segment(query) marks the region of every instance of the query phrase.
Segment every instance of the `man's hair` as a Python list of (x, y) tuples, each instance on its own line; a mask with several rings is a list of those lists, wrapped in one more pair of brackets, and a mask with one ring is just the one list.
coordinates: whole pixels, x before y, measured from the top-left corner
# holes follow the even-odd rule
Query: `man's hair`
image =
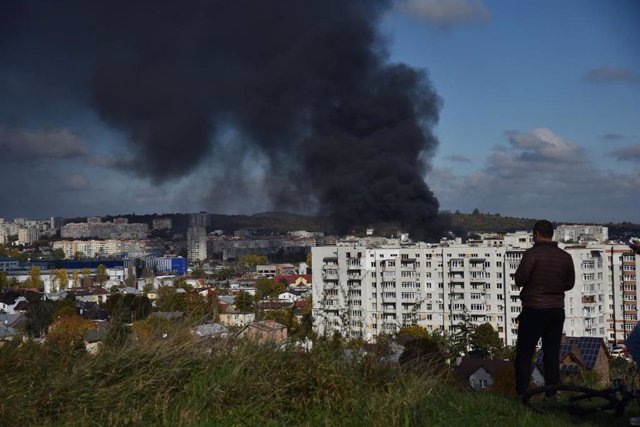
[(553, 226), (548, 220), (539, 220), (534, 224), (533, 231), (534, 235), (537, 231), (542, 237), (551, 239), (554, 233)]

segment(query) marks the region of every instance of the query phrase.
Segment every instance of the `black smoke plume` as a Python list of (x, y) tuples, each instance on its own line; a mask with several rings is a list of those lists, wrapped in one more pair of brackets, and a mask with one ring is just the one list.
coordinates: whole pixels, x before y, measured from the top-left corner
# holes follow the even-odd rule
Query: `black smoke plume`
[(42, 88), (53, 79), (63, 93), (86, 99), (79, 101), (94, 109), (107, 124), (124, 132), (135, 155), (135, 171), (159, 183), (188, 174), (209, 155), (215, 156), (221, 128), (236, 128), (251, 149), (260, 151), (269, 160), (266, 186), (274, 206), (294, 207), (315, 206), (343, 232), (356, 225), (389, 222), (399, 223), (417, 238), (437, 238), (444, 225), (438, 213), (438, 202), (425, 183), (426, 162), (438, 143), (431, 130), (438, 119), (440, 101), (423, 71), (401, 64), (390, 64), (377, 29), (378, 21), (389, 6), (388, 2), (357, 0), (295, 0), (113, 1), (96, 2), (78, 1), (7, 1), (0, 8), (0, 47), (18, 45), (41, 52), (35, 63), (21, 64), (19, 55), (5, 57), (9, 64), (31, 66)]

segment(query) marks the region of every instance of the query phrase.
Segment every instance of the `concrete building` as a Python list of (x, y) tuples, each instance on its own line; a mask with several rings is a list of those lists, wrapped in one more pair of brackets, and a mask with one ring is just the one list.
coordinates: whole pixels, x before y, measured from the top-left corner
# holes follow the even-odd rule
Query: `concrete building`
[(559, 225), (555, 231), (555, 238), (558, 242), (577, 243), (591, 241), (601, 243), (605, 243), (608, 239), (608, 227), (597, 225)]
[(172, 219), (170, 218), (158, 218), (152, 220), (152, 226), (153, 230), (170, 230), (172, 227)]
[[(431, 331), (438, 330), (454, 333), (466, 315), (478, 324), (489, 322), (507, 345), (514, 345), (517, 339), (517, 317), (521, 311), (519, 292), (513, 278), (523, 253), (530, 245), (523, 232), (505, 236), (503, 245), (445, 243), (434, 245), (379, 239), (343, 241), (334, 246), (312, 248), (314, 329), (320, 334), (330, 334), (337, 330), (344, 336), (371, 340), (381, 333), (395, 333), (404, 325), (420, 325)], [(610, 343), (622, 342), (638, 320), (637, 301), (637, 280), (638, 258), (624, 245), (585, 245), (565, 247), (572, 256), (576, 270), (576, 283), (574, 289), (567, 293), (565, 303), (567, 319), (564, 326), (566, 334), (603, 337)], [(613, 261), (613, 276), (609, 273)]]
[(189, 225), (193, 227), (206, 227), (210, 225), (210, 221), (209, 214), (204, 211), (200, 211), (202, 212), (191, 214), (190, 213), (189, 221)]
[(202, 261), (207, 260), (207, 238), (206, 229), (201, 226), (194, 226), (188, 228), (187, 235), (187, 257), (189, 262)]
[(147, 242), (144, 240), (122, 240), (111, 239), (107, 240), (65, 240), (53, 242), (52, 249), (62, 249), (65, 254), (65, 258), (69, 259), (74, 258), (76, 254), (80, 253), (85, 257), (92, 258), (125, 254), (131, 257), (141, 257), (146, 255), (146, 248)]
[(38, 228), (33, 226), (29, 226), (27, 227), (22, 227), (18, 229), (18, 239), (17, 243), (24, 245), (31, 245), (39, 239), (40, 235)]

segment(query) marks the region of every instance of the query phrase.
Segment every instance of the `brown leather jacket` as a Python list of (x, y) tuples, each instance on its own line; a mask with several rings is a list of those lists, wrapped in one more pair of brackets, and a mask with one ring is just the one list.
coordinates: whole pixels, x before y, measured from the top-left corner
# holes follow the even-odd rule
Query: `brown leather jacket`
[(515, 275), (515, 281), (517, 286), (522, 288), (520, 294), (523, 307), (530, 308), (564, 308), (564, 292), (573, 288), (575, 280), (575, 273), (572, 258), (568, 253), (557, 247), (557, 242), (537, 242), (534, 246), (525, 252)]

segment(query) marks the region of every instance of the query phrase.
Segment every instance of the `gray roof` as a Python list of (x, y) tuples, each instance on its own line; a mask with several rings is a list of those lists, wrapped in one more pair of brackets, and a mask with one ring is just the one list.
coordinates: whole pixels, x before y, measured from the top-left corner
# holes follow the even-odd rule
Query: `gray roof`
[(5, 326), (4, 324), (0, 324), (0, 339), (13, 338), (16, 334), (16, 330), (12, 327)]
[(228, 328), (222, 324), (216, 323), (209, 323), (200, 325), (195, 328), (195, 332), (200, 336), (211, 336), (224, 334), (228, 333)]
[(4, 326), (12, 327), (14, 326), (21, 321), (25, 319), (25, 316), (21, 313), (15, 313), (9, 314), (4, 313), (0, 314), (0, 324)]
[(223, 302), (227, 304), (234, 304), (235, 300), (235, 297), (231, 295), (222, 295), (220, 296), (219, 297), (219, 301)]

